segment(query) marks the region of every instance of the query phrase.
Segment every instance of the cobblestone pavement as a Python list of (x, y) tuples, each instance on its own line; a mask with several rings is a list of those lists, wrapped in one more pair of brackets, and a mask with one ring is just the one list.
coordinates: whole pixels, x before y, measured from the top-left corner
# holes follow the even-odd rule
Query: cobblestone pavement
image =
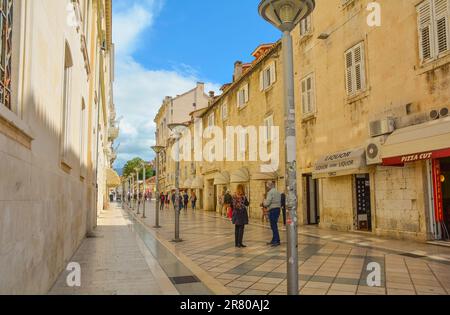
[[(371, 294), (382, 295), (417, 295), (434, 294), (445, 295), (450, 294), (450, 248), (406, 241), (396, 241), (374, 237), (370, 235), (324, 231), (316, 228), (302, 227), (299, 234), (300, 284), (300, 293), (307, 295), (367, 295)], [(248, 248), (237, 250), (234, 246), (234, 228), (228, 220), (211, 213), (187, 211), (182, 213), (180, 223), (183, 242), (173, 245), (176, 251), (183, 254), (187, 263), (199, 266), (202, 273), (214, 278), (234, 294), (245, 295), (286, 295), (286, 245), (276, 248), (267, 247), (266, 243), (271, 237), (271, 231), (262, 225), (252, 224), (246, 228), (244, 239)], [(162, 228), (157, 230), (156, 234), (159, 239), (169, 241), (173, 238), (174, 228), (174, 210), (161, 211), (160, 220)], [(382, 269), (381, 287), (368, 287), (367, 282), (368, 272), (367, 267), (370, 262), (378, 262)], [(147, 208), (147, 218), (143, 221), (150, 229), (154, 224), (154, 200)]]

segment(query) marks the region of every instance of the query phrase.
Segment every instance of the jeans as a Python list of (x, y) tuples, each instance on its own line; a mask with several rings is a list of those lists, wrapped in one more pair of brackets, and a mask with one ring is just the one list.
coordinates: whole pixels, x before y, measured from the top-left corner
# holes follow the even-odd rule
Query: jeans
[(243, 245), (243, 239), (245, 226), (243, 225), (236, 225), (235, 228), (235, 245), (238, 246)]
[(280, 244), (280, 237), (278, 227), (278, 223), (280, 216), (280, 208), (274, 208), (276, 209), (271, 209), (269, 213), (269, 218), (273, 235), (272, 244)]

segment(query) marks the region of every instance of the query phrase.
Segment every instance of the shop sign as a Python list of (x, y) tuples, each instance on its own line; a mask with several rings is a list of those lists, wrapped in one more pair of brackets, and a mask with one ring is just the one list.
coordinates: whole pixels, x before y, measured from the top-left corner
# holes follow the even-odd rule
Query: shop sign
[(405, 155), (394, 157), (384, 158), (383, 161), (383, 165), (387, 166), (392, 165), (401, 165), (414, 162), (427, 160), (434, 159), (442, 158), (450, 156), (450, 149), (445, 149), (441, 150), (433, 151), (428, 152), (416, 153)]

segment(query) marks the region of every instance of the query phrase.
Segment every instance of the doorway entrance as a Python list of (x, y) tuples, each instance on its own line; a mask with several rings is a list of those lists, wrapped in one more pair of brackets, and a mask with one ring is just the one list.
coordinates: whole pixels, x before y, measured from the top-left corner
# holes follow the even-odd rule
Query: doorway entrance
[(450, 226), (450, 158), (446, 158), (441, 160), (441, 170), (442, 174), (441, 179), (442, 185), (442, 189), (443, 201), (442, 199), (443, 207), (444, 219), (444, 223), (447, 233), (447, 237), (450, 238), (449, 236)]
[(306, 201), (307, 223), (309, 225), (316, 225), (320, 223), (319, 201), (318, 186), (318, 180), (313, 179), (312, 175), (305, 175), (303, 176), (305, 191)]
[(432, 171), (433, 191), (434, 221), (436, 230), (434, 232), (436, 239), (450, 241), (450, 165), (450, 158), (445, 158), (441, 159), (432, 160)]
[(371, 200), (370, 178), (369, 174), (363, 174), (361, 175), (355, 175), (355, 180), (356, 218), (356, 226), (357, 230), (371, 232), (372, 230)]

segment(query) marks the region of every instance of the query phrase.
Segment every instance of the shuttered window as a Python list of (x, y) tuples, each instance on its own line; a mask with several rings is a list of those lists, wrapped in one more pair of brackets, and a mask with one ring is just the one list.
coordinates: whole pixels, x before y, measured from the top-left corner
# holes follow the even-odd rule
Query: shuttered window
[(267, 89), (271, 86), (276, 82), (276, 69), (275, 62), (273, 62), (263, 70), (260, 73), (260, 91), (263, 91)]
[(347, 94), (350, 96), (358, 93), (365, 90), (366, 86), (365, 68), (364, 45), (364, 41), (348, 50), (345, 54), (346, 72), (346, 84)]
[(303, 116), (314, 114), (315, 110), (315, 106), (314, 75), (310, 74), (301, 81), (302, 99), (302, 108)]
[(311, 14), (305, 18), (300, 21), (300, 35), (303, 36), (307, 35), (311, 33)]
[(225, 103), (223, 105), (222, 103), (221, 110), (222, 116), (222, 120), (227, 120), (228, 118), (228, 105), (229, 104)]
[(2, 0), (0, 3), (0, 29), (1, 33), (0, 48), (0, 104), (5, 106), (9, 109), (11, 109), (11, 78), (12, 56), (12, 35), (13, 13), (13, 0)]
[(249, 86), (250, 85), (246, 84), (238, 91), (237, 96), (237, 104), (238, 108), (242, 108), (249, 100)]
[(270, 117), (265, 118), (264, 123), (264, 125), (266, 129), (266, 138), (268, 141), (272, 141), (272, 128), (274, 125), (274, 123), (273, 116), (268, 116)]
[(442, 53), (447, 53), (450, 49), (450, 28), (449, 24), (450, 10), (450, 0), (425, 0), (417, 6), (419, 39), (419, 46), (420, 58), (422, 62), (427, 62), (439, 58)]

